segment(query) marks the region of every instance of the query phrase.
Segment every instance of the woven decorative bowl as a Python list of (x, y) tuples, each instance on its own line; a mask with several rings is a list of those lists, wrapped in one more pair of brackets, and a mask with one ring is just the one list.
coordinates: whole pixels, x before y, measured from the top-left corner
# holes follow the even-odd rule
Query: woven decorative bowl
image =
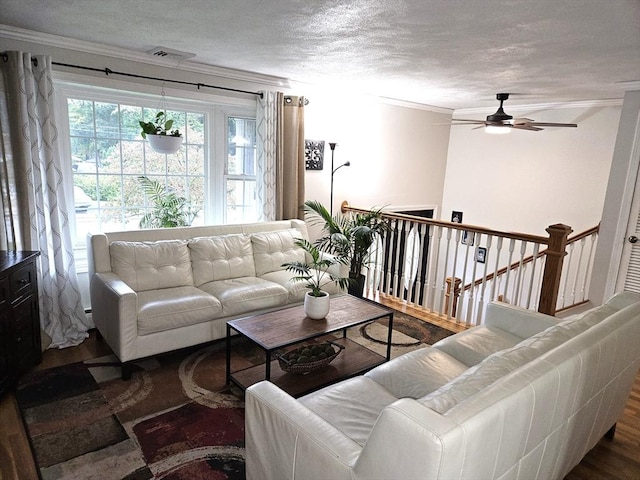
[(322, 343), (305, 344), (287, 352), (276, 355), (282, 370), (289, 373), (300, 374), (306, 374), (320, 369), (330, 364), (345, 347), (339, 344), (329, 341)]

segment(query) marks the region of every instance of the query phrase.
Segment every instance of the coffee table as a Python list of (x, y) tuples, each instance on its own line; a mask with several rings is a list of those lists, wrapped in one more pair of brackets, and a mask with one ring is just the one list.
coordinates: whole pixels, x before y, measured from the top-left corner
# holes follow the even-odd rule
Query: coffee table
[[(292, 396), (296, 397), (349, 377), (363, 373), (389, 360), (391, 355), (391, 339), (393, 324), (393, 310), (371, 301), (348, 295), (340, 295), (331, 299), (331, 310), (325, 319), (315, 320), (306, 317), (302, 305), (284, 308), (279, 310), (228, 321), (226, 335), (226, 384), (234, 383), (244, 390), (253, 384), (266, 379), (277, 385)], [(302, 375), (281, 371), (275, 352), (312, 339), (330, 339), (345, 347), (332, 363), (320, 370)], [(389, 318), (386, 356), (381, 355), (347, 338), (347, 329), (385, 317)], [(265, 363), (232, 371), (232, 331), (236, 331), (262, 349), (265, 353)]]

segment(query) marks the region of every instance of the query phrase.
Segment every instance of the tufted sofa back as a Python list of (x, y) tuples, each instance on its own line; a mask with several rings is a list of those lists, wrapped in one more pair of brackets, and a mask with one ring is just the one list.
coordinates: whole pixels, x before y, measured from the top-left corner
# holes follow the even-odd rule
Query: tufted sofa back
[(103, 273), (112, 272), (112, 261), (110, 251), (110, 245), (114, 242), (122, 241), (129, 242), (187, 241), (195, 238), (239, 234), (249, 235), (261, 233), (295, 229), (302, 238), (308, 238), (308, 232), (305, 222), (294, 219), (289, 220), (231, 225), (216, 225), (193, 227), (183, 227), (141, 230), (100, 233), (88, 233), (87, 238), (87, 247), (89, 274), (90, 278), (96, 273)]

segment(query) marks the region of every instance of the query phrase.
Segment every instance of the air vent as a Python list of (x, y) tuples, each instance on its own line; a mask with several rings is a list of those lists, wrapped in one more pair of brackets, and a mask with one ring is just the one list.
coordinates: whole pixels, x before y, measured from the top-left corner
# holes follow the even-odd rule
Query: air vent
[(156, 47), (146, 52), (152, 56), (159, 57), (174, 60), (184, 60), (192, 58), (196, 56), (196, 55), (192, 53), (179, 51), (171, 49), (164, 47)]

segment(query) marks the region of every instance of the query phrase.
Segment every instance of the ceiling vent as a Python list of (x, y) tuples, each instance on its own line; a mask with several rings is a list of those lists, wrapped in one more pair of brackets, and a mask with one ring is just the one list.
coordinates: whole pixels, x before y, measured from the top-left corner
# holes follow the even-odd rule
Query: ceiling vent
[(159, 46), (147, 51), (147, 53), (153, 56), (158, 57), (174, 60), (178, 60), (180, 61), (192, 58), (196, 56), (196, 55), (192, 53), (179, 51)]

